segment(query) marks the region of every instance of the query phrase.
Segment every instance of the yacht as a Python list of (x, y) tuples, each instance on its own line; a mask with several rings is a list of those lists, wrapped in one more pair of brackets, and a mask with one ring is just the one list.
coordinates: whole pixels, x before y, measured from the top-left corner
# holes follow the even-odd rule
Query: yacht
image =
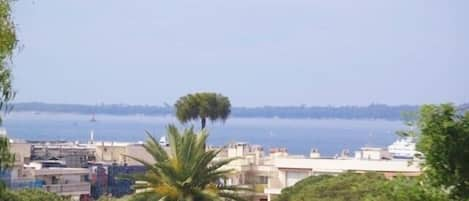
[(412, 159), (417, 156), (422, 155), (422, 153), (418, 152), (416, 149), (416, 142), (414, 138), (412, 137), (404, 137), (399, 139), (392, 144), (388, 146), (388, 150), (394, 159)]

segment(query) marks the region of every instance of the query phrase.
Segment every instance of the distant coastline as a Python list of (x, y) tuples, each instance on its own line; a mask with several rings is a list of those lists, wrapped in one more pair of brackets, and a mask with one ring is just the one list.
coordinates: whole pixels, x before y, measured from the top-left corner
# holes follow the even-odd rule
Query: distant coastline
[[(259, 118), (288, 118), (311, 119), (373, 119), (396, 120), (400, 120), (403, 112), (414, 112), (418, 111), (419, 105), (403, 105), (393, 106), (381, 104), (372, 104), (368, 106), (329, 106), (325, 107), (317, 106), (275, 106), (253, 107), (233, 107), (231, 115), (234, 117)], [(12, 105), (14, 112), (49, 113), (64, 113), (87, 114), (126, 115), (166, 116), (174, 114), (174, 108), (168, 105), (164, 106), (136, 105), (114, 104), (89, 105), (75, 104), (54, 104), (38, 102), (29, 102), (27, 103), (16, 103)]]

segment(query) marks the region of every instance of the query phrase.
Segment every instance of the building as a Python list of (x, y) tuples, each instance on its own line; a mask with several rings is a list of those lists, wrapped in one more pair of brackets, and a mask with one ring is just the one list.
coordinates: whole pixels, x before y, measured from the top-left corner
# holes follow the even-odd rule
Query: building
[[(146, 152), (142, 142), (135, 143), (121, 142), (95, 142), (93, 138), (88, 144), (80, 144), (76, 142), (50, 142), (12, 141), (11, 148), (17, 157), (14, 168), (6, 175), (10, 188), (38, 188), (64, 195), (69, 195), (78, 200), (87, 200), (92, 197), (97, 198), (103, 195), (122, 196), (133, 192), (131, 188), (134, 182), (128, 179), (117, 179), (120, 174), (144, 173), (145, 169), (141, 163), (127, 156), (135, 156), (149, 163), (155, 162), (152, 156)], [(402, 150), (392, 149), (393, 154), (387, 149), (375, 147), (365, 147), (355, 152), (355, 156), (350, 156), (349, 151), (345, 150), (339, 155), (332, 157), (323, 157), (317, 149), (312, 149), (308, 157), (301, 155), (289, 155), (287, 148), (273, 148), (268, 151), (268, 156), (261, 146), (240, 142), (221, 147), (208, 147), (208, 149), (222, 149), (214, 160), (218, 160), (230, 158), (239, 158), (222, 168), (233, 170), (224, 182), (228, 185), (235, 185), (253, 188), (255, 190), (248, 195), (255, 201), (269, 201), (281, 193), (282, 188), (288, 187), (309, 176), (328, 174), (333, 175), (345, 172), (363, 173), (368, 172), (377, 172), (389, 177), (400, 175), (415, 176), (420, 174), (419, 158), (395, 159)], [(160, 143), (167, 146), (166, 140), (162, 139)], [(44, 159), (39, 161), (33, 159)]]
[(92, 161), (95, 160), (95, 148), (87, 144), (79, 144), (78, 142), (60, 141), (28, 141), (29, 144), (31, 144), (31, 150), (32, 160), (60, 160), (65, 162), (67, 167), (78, 168), (86, 168), (88, 161)]
[(70, 196), (74, 200), (86, 200), (89, 198), (90, 194), (89, 172), (88, 169), (82, 168), (69, 168), (65, 167), (65, 163), (61, 161), (34, 161), (24, 166), (24, 171), (25, 175), (21, 179), (25, 180), (38, 181), (42, 182), (42, 189), (46, 191), (56, 193), (60, 195), (66, 196)]
[(358, 173), (373, 172), (383, 173), (386, 176), (391, 177), (397, 175), (416, 176), (420, 174), (419, 162), (409, 162), (409, 160), (391, 160), (390, 155), (386, 150), (381, 148), (365, 147), (356, 152), (354, 157), (349, 156), (345, 152), (339, 156), (333, 157), (321, 157), (318, 149), (313, 149), (309, 158), (302, 155), (289, 155), (287, 149), (283, 148), (274, 148), (269, 151), (269, 155), (265, 157), (262, 147), (250, 145), (245, 143), (235, 143), (225, 147), (217, 159), (238, 157), (241, 158), (231, 163), (224, 168), (236, 170), (228, 177), (227, 184), (232, 185), (238, 185), (252, 187), (254, 191), (252, 198), (257, 201), (270, 201), (276, 196), (280, 194), (282, 189), (293, 185), (297, 182), (309, 176), (328, 174), (333, 175), (346, 172), (354, 172)]
[(96, 199), (104, 195), (110, 195), (114, 197), (120, 197), (128, 194), (132, 194), (134, 191), (131, 187), (136, 183), (131, 179), (120, 177), (126, 174), (126, 176), (145, 173), (145, 167), (140, 165), (138, 166), (124, 166), (115, 164), (103, 163), (99, 162), (97, 163), (90, 163), (89, 168), (90, 172), (91, 192), (91, 196)]
[(143, 142), (136, 143), (120, 142), (96, 142), (94, 146), (95, 146), (95, 156), (97, 162), (113, 163), (119, 165), (127, 165), (131, 166), (142, 165), (142, 164), (128, 157), (129, 156), (135, 156), (148, 162), (152, 163), (154, 160), (152, 156), (146, 152), (143, 146)]
[(41, 189), (50, 192), (56, 193), (60, 195), (69, 196), (74, 200), (89, 200), (90, 194), (89, 171), (85, 168), (68, 168), (66, 162), (58, 160), (50, 160), (32, 161), (33, 155), (32, 144), (26, 141), (18, 140), (10, 140), (10, 150), (15, 156), (15, 160), (14, 167), (9, 172), (6, 184), (12, 189), (21, 189), (30, 188)]
[(25, 173), (23, 172), (24, 168), (23, 169), (24, 164), (28, 164), (31, 160), (31, 144), (26, 141), (22, 140), (10, 140), (10, 152), (15, 154), (15, 161), (14, 165), (10, 171), (11, 180), (16, 180), (20, 178), (24, 177)]

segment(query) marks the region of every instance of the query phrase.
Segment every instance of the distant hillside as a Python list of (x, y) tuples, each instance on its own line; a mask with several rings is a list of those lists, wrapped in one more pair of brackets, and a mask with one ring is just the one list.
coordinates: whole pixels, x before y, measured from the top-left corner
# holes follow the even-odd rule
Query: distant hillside
[[(271, 106), (259, 107), (236, 107), (232, 108), (232, 117), (265, 117), (269, 118), (273, 117), (284, 118), (317, 118), (360, 119), (377, 119), (400, 120), (402, 112), (412, 112), (418, 110), (418, 106), (407, 105), (395, 106), (391, 106), (379, 104), (373, 104), (365, 107), (359, 106), (322, 107), (311, 107), (295, 106), (275, 107)], [(130, 115), (140, 114), (147, 115), (170, 115), (174, 114), (174, 108), (170, 106), (127, 105), (122, 104), (100, 105), (59, 104), (35, 103), (16, 103), (13, 110), (17, 112), (47, 112), (68, 113), (91, 114)]]

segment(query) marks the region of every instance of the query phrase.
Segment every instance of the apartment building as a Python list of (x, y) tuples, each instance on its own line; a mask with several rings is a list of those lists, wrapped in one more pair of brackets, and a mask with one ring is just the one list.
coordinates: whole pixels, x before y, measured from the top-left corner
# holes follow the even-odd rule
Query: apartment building
[(96, 161), (101, 162), (118, 164), (119, 165), (130, 165), (128, 166), (143, 165), (127, 156), (134, 156), (138, 158), (148, 162), (153, 163), (154, 161), (153, 157), (147, 153), (143, 146), (143, 142), (134, 143), (122, 142), (96, 142), (94, 145), (95, 149), (95, 153)]
[(90, 190), (89, 173), (88, 169), (84, 168), (69, 168), (65, 167), (65, 163), (61, 161), (35, 161), (25, 165), (25, 172), (26, 174), (24, 178), (43, 182), (42, 189), (46, 191), (56, 193), (60, 195), (69, 196), (74, 200), (87, 200), (90, 195)]

